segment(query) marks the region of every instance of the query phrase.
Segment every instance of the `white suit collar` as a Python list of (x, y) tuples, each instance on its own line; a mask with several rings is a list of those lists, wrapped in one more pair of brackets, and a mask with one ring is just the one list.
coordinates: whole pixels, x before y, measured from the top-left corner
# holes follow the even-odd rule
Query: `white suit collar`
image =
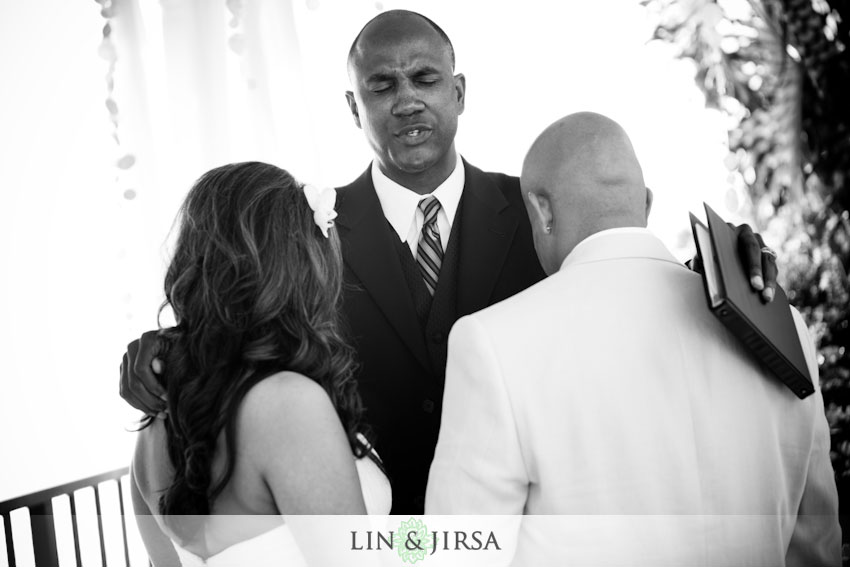
[(635, 227), (624, 227), (600, 231), (586, 238), (579, 243), (564, 260), (560, 269), (562, 270), (572, 265), (622, 258), (652, 258), (677, 264), (682, 265), (670, 252), (660, 239), (647, 228)]

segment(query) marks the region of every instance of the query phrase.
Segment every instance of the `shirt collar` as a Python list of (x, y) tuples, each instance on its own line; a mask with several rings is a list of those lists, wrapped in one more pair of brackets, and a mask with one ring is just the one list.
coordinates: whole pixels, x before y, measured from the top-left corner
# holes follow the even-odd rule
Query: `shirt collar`
[(454, 219), (465, 183), (465, 170), (461, 156), (458, 153), (455, 168), (448, 178), (430, 194), (420, 195), (406, 188), (387, 177), (380, 169), (376, 161), (372, 162), (371, 173), (374, 186), (385, 217), (397, 233), (402, 241), (406, 241), (411, 224), (415, 220), (416, 210), (420, 201), (429, 195), (436, 197), (447, 217), (450, 227)]

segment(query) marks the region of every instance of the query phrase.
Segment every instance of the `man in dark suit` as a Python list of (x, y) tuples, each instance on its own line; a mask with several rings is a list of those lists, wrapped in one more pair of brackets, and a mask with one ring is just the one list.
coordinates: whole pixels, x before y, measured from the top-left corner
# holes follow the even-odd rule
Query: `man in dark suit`
[[(438, 435), (449, 329), (458, 318), (513, 295), (542, 279), (544, 275), (535, 255), (517, 178), (482, 171), (459, 158), (454, 143), (458, 117), (464, 110), (465, 77), (453, 74), (454, 56), (450, 42), (435, 24), (416, 14), (396, 10), (382, 14), (366, 25), (352, 46), (348, 66), (353, 90), (346, 94), (354, 121), (364, 132), (375, 154), (375, 161), (355, 182), (339, 190), (337, 227), (342, 241), (347, 286), (344, 307), (361, 366), (359, 387), (378, 448), (393, 484), (393, 513), (421, 513), (424, 506), (424, 489)], [(436, 266), (423, 266), (428, 228), (419, 203), (431, 196), (436, 199)]]
[[(364, 26), (352, 45), (347, 63), (353, 90), (345, 93), (355, 124), (363, 130), (376, 159), (356, 181), (338, 190), (337, 225), (342, 242), (346, 285), (344, 313), (360, 361), (359, 387), (375, 443), (393, 485), (393, 513), (422, 514), (428, 472), (438, 438), (449, 329), (461, 317), (507, 298), (544, 278), (536, 255), (517, 177), (483, 172), (460, 158), (454, 144), (459, 115), (464, 111), (465, 77), (454, 73), (454, 51), (448, 37), (433, 21), (413, 12), (394, 10), (380, 14)], [(122, 369), (122, 396), (134, 406), (154, 414), (163, 405), (151, 392), (159, 389), (149, 369), (156, 349), (152, 333), (131, 344)], [(749, 243), (750, 265), (762, 266), (758, 243), (747, 226), (744, 241)], [(770, 282), (775, 281), (775, 266), (770, 258), (763, 276)]]

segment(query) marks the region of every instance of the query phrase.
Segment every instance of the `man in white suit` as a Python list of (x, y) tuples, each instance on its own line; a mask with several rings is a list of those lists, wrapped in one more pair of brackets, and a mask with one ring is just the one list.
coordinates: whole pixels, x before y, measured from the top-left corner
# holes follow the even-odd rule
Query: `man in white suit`
[[(652, 199), (629, 140), (619, 124), (595, 113), (578, 113), (557, 121), (536, 140), (525, 161), (521, 180), (538, 255), (549, 277), (519, 295), (458, 321), (451, 332), (441, 431), (429, 478), (426, 506), (428, 514), (526, 514), (519, 535), (516, 564), (777, 565), (840, 565), (840, 533), (837, 515), (837, 494), (829, 456), (829, 435), (820, 391), (802, 401), (757, 363), (707, 309), (700, 276), (684, 268), (645, 226)], [(799, 313), (794, 313), (812, 376), (817, 380), (815, 352)]]

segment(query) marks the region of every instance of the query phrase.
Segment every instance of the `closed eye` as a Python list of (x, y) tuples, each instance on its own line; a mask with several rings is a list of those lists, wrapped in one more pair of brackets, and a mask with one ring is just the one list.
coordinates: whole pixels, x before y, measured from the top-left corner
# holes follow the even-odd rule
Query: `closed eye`
[(392, 88), (392, 83), (386, 82), (381, 83), (374, 84), (369, 87), (369, 90), (372, 92), (378, 94), (388, 91)]
[(415, 76), (414, 79), (418, 84), (427, 85), (432, 85), (438, 82), (440, 79), (439, 75), (428, 73), (430, 74), (423, 74)]

